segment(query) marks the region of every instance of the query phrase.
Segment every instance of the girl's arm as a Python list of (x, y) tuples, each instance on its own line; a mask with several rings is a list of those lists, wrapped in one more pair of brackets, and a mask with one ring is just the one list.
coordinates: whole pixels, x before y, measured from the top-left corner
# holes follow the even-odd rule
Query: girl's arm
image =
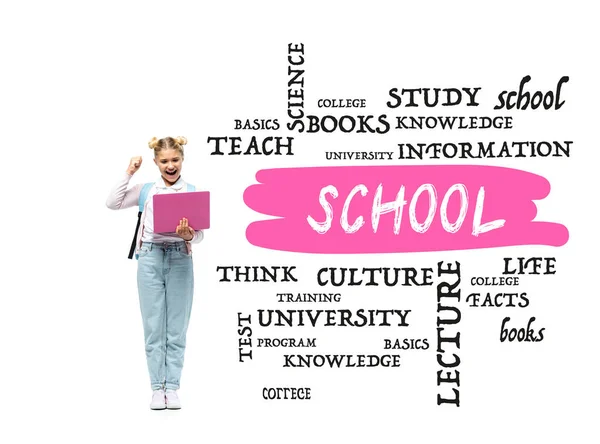
[(194, 243), (198, 243), (202, 241), (204, 236), (203, 230), (199, 230), (195, 231), (194, 235), (191, 241), (189, 242)]
[(143, 184), (138, 184), (129, 189), (127, 187), (132, 176), (125, 171), (120, 181), (112, 189), (106, 201), (107, 207), (114, 210), (127, 208), (137, 205)]
[(106, 202), (107, 207), (114, 210), (128, 208), (138, 204), (139, 198), (143, 185), (141, 184), (136, 185), (128, 190), (127, 187), (131, 178), (139, 169), (142, 163), (142, 156), (137, 156), (130, 159), (130, 162), (128, 167), (120, 180), (111, 191)]

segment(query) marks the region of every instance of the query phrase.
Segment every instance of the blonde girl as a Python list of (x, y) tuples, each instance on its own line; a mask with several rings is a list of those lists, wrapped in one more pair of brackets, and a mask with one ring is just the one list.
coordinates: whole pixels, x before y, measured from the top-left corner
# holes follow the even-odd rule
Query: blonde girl
[[(182, 218), (171, 234), (153, 232), (153, 194), (187, 192), (191, 187), (180, 177), (184, 158), (183, 146), (188, 142), (184, 137), (167, 137), (162, 139), (153, 138), (148, 144), (154, 152), (154, 161), (161, 175), (148, 189), (135, 241), (138, 264), (137, 278), (139, 298), (144, 330), (146, 356), (152, 391), (151, 409), (180, 409), (181, 404), (176, 391), (179, 387), (186, 343), (186, 335), (192, 304), (194, 283), (191, 244), (200, 242), (203, 238), (203, 231), (196, 231), (190, 227), (186, 218)], [(132, 158), (122, 177), (109, 194), (106, 204), (111, 209), (122, 209), (139, 205), (143, 183), (128, 188), (130, 180), (142, 165), (142, 156)]]

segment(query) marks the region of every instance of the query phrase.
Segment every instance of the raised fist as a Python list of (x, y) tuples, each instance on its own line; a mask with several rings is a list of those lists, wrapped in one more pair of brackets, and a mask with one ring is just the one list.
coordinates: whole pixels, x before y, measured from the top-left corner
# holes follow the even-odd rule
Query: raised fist
[(127, 169), (127, 174), (132, 175), (136, 172), (137, 172), (140, 167), (142, 163), (142, 158), (141, 156), (131, 157), (130, 163)]

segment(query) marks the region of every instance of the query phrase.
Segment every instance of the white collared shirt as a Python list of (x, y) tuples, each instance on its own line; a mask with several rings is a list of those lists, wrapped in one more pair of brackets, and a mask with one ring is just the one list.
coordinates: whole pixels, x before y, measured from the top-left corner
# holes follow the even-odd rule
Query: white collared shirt
[[(162, 234), (154, 233), (153, 228), (153, 201), (152, 196), (156, 194), (173, 193), (183, 191), (187, 191), (187, 185), (181, 177), (171, 187), (167, 187), (164, 182), (161, 176), (153, 185), (148, 192), (142, 217), (142, 222), (136, 234), (136, 243), (138, 250), (142, 241), (155, 242), (180, 242), (184, 240), (175, 234)], [(132, 177), (127, 172), (123, 172), (121, 178), (116, 184), (110, 192), (106, 202), (107, 207), (115, 210), (138, 206), (138, 203), (143, 184), (138, 184), (128, 189), (128, 185)], [(201, 242), (204, 236), (203, 230), (195, 230), (194, 236), (190, 243), (196, 243)], [(189, 242), (187, 250), (191, 251)]]

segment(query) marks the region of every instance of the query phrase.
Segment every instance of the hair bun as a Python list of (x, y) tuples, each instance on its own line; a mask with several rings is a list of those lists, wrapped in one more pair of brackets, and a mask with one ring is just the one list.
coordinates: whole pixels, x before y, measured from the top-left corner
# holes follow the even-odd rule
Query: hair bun
[(187, 140), (186, 138), (182, 136), (179, 136), (175, 138), (176, 143), (182, 146), (187, 144)]
[(155, 149), (158, 147), (159, 141), (156, 137), (153, 137), (149, 142), (148, 144), (151, 149)]

